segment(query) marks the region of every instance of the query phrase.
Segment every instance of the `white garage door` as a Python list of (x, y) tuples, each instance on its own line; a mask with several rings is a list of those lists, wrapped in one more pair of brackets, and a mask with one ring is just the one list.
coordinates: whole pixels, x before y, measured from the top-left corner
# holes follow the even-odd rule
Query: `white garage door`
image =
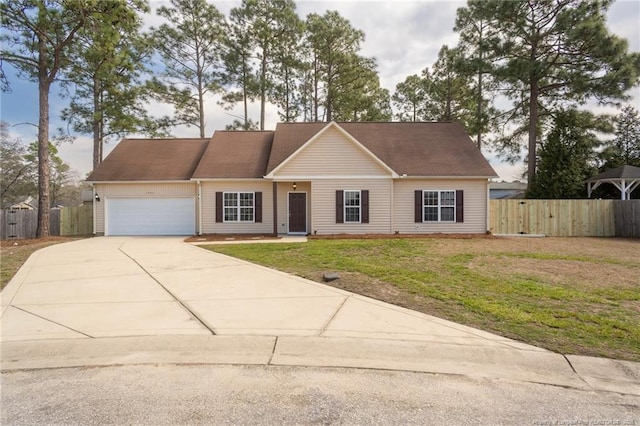
[(191, 198), (152, 198), (144, 199), (122, 198), (108, 198), (106, 205), (106, 235), (193, 235), (195, 231), (195, 200)]

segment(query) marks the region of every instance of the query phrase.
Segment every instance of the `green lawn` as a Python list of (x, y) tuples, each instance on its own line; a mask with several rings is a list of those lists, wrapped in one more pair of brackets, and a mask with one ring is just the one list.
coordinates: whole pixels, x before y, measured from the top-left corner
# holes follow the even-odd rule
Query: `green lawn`
[(319, 281), (324, 271), (338, 271), (342, 277), (332, 285), (482, 329), (565, 354), (582, 354), (640, 361), (640, 241), (590, 238), (494, 239), (490, 238), (460, 239), (431, 238), (417, 239), (376, 239), (312, 240), (305, 244), (258, 244), (212, 245), (205, 248)]

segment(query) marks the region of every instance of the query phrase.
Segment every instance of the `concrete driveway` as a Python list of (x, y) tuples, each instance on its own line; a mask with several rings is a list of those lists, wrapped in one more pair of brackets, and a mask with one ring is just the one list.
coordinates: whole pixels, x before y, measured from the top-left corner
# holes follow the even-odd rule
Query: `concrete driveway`
[(99, 237), (47, 247), (33, 254), (1, 294), (2, 312), (1, 318), (2, 370), (73, 366), (154, 363), (207, 363), (357, 367), (472, 375), (559, 385), (583, 389), (597, 389), (640, 395), (640, 367), (638, 363), (558, 354), (475, 329), (388, 304), (205, 250), (183, 242), (181, 238)]

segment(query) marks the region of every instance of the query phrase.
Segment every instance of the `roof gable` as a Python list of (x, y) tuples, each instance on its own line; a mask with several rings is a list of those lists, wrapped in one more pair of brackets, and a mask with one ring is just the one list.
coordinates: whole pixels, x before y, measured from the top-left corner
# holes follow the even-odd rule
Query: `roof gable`
[[(496, 177), (498, 176), (460, 124), (449, 122), (346, 122), (332, 124), (343, 131), (396, 174), (418, 177)], [(330, 127), (325, 123), (279, 123), (276, 129), (267, 170), (268, 176), (289, 159), (322, 130)]]
[[(375, 175), (398, 176), (393, 170), (350, 134), (334, 121), (325, 126), (307, 140), (297, 149), (270, 171), (266, 177), (271, 178), (278, 174), (285, 175), (295, 175), (299, 174), (306, 175), (326, 174), (333, 175)], [(276, 131), (277, 136), (280, 127)], [(297, 142), (303, 142), (300, 138)]]
[(164, 181), (189, 180), (202, 156), (208, 143), (208, 139), (123, 139), (86, 180), (90, 182), (113, 181)]

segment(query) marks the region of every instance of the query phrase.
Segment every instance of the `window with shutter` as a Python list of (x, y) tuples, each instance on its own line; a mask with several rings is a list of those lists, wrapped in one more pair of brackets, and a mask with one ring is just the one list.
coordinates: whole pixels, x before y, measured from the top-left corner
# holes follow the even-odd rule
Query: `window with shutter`
[(336, 223), (369, 223), (369, 190), (336, 190)]
[[(216, 194), (217, 203), (216, 210), (216, 222), (256, 222), (256, 203), (257, 199), (256, 195), (260, 193), (260, 205), (261, 203), (261, 193), (247, 192), (225, 192)], [(260, 213), (260, 222), (261, 220), (261, 211)], [(221, 216), (222, 220), (218, 220)]]

